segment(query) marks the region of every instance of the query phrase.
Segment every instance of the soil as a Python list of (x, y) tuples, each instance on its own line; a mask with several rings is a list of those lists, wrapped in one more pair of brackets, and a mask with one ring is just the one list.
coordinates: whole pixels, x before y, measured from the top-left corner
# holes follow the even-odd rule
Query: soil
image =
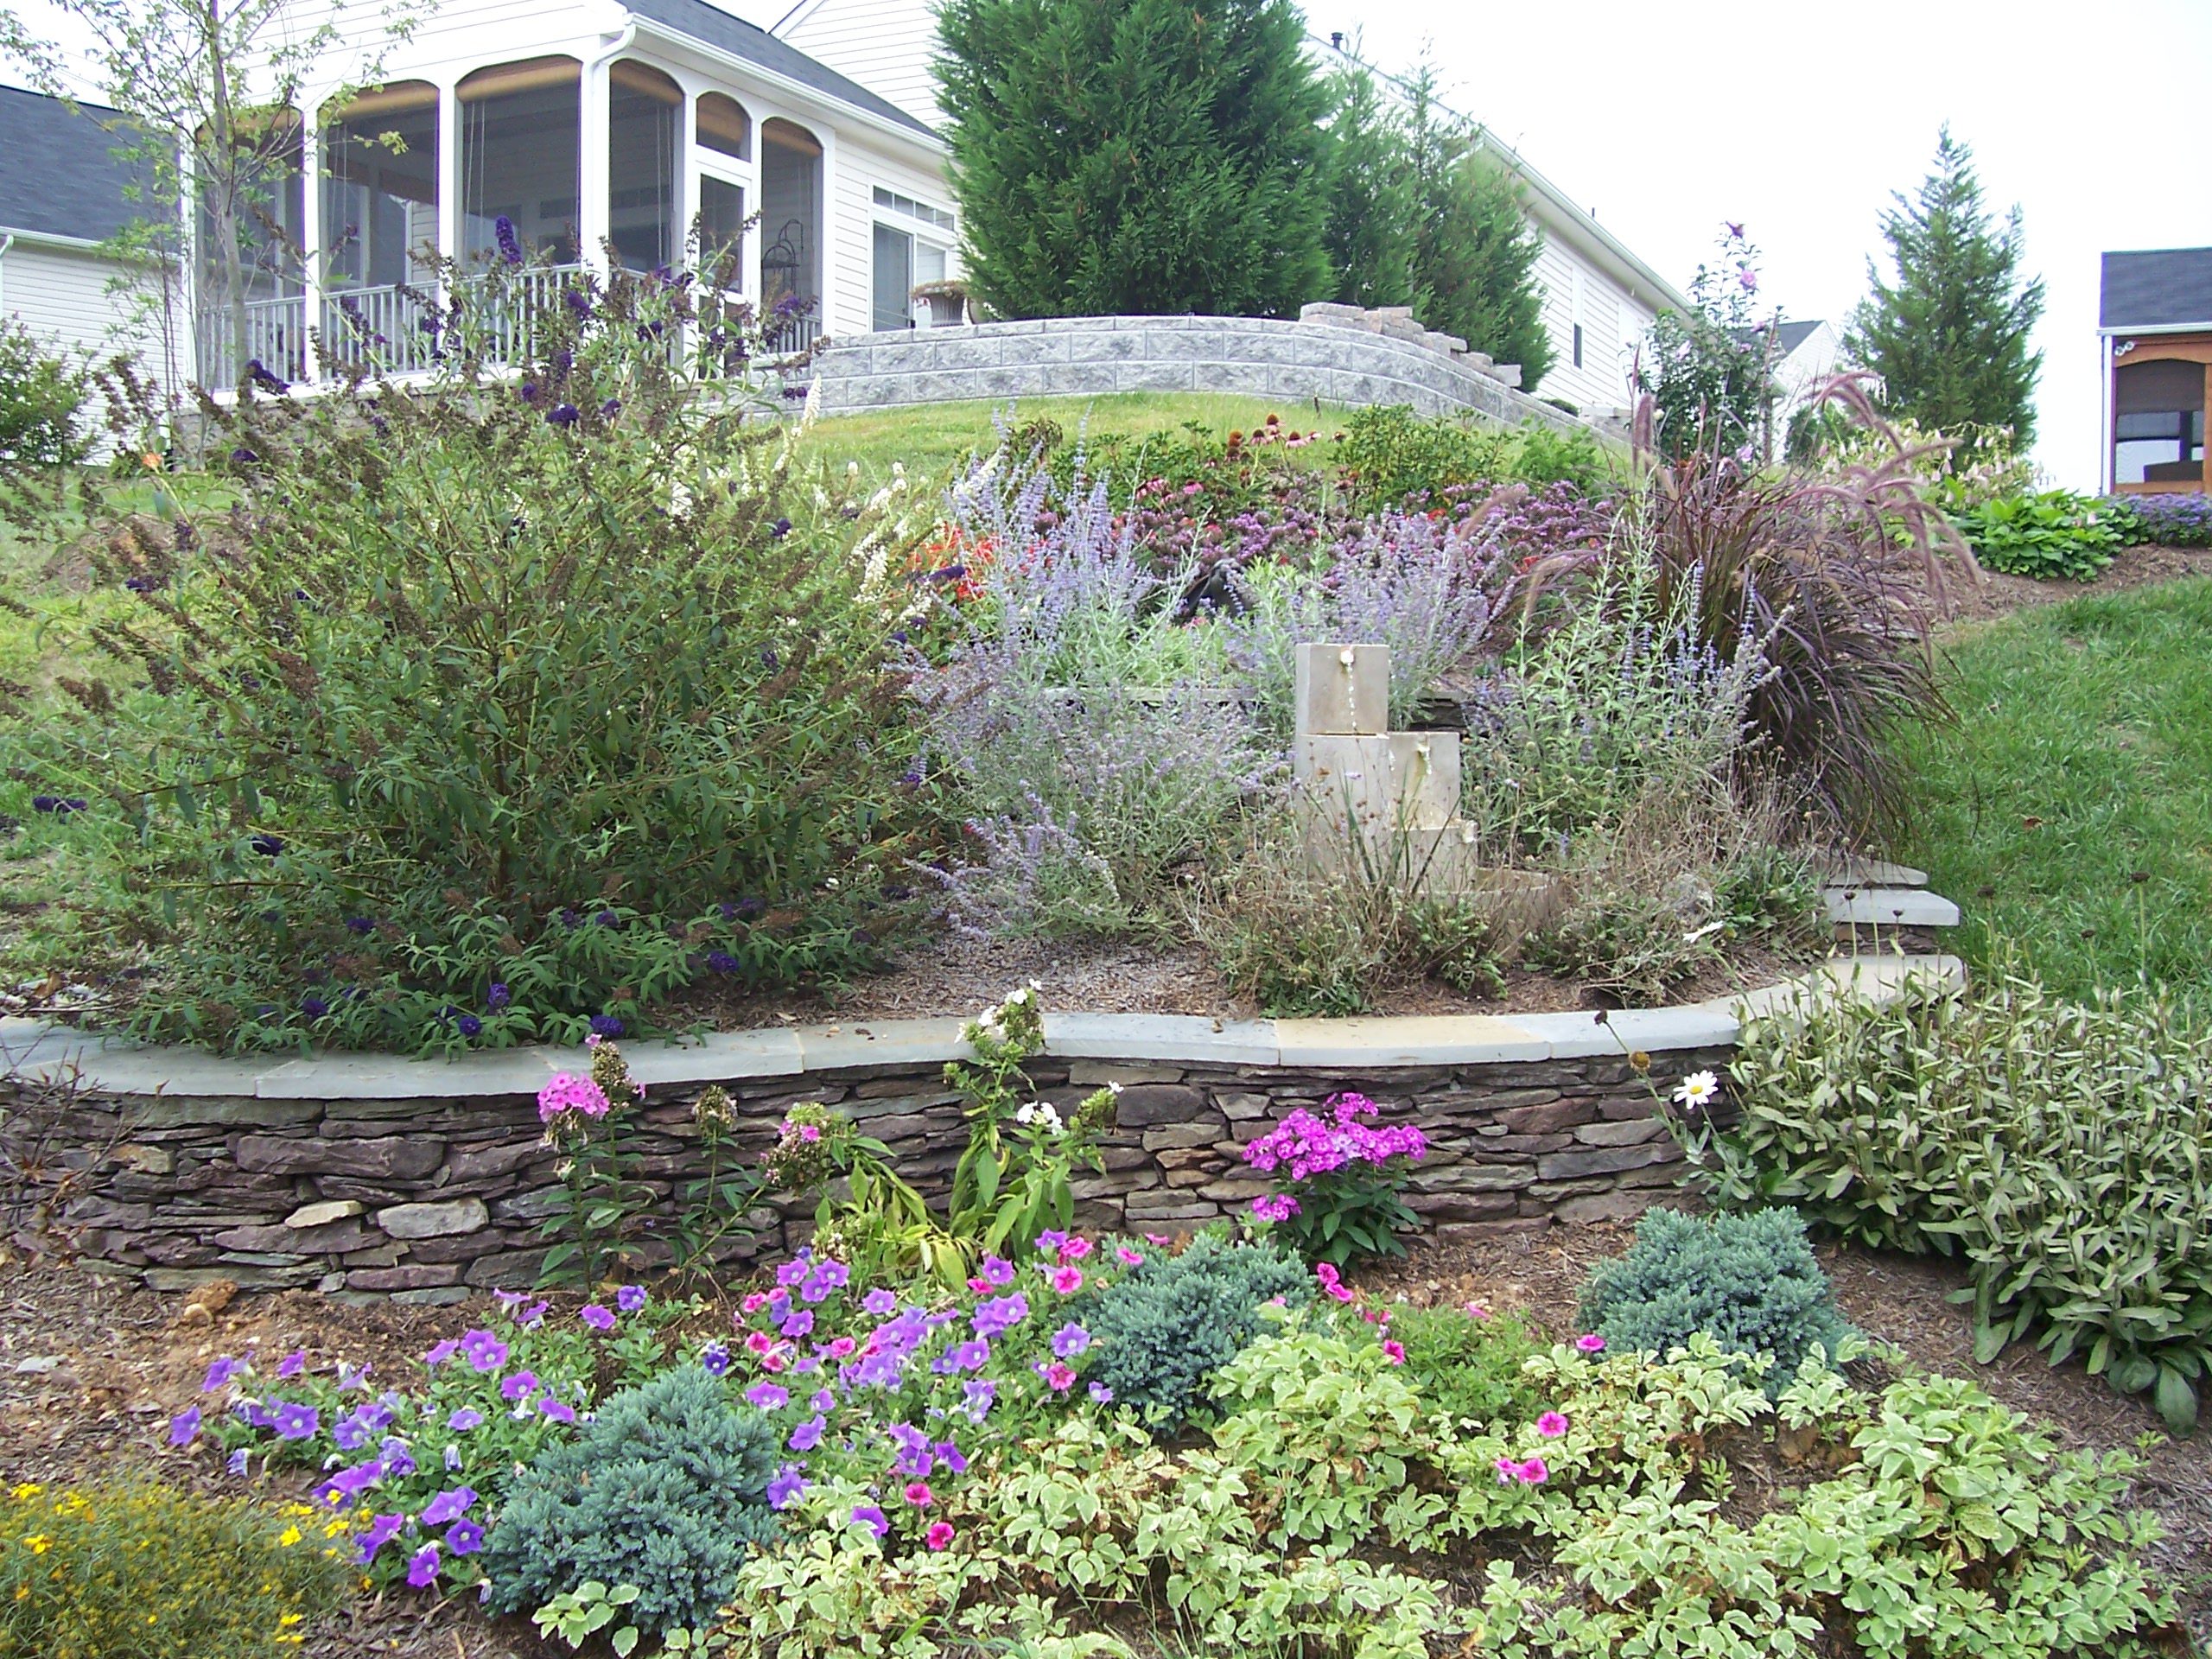
[[(672, 1027), (694, 1020), (722, 1030), (838, 1019), (971, 1015), (1011, 990), (1034, 980), (1046, 1012), (1133, 1013), (1198, 1015), (1226, 1020), (1257, 1017), (1257, 1006), (1230, 991), (1205, 953), (1195, 946), (1060, 940), (981, 940), (934, 934), (903, 952), (889, 969), (832, 989), (683, 998), (671, 1004), (664, 1018)], [(1410, 1015), (1529, 1014), (1616, 1007), (1621, 1003), (1581, 985), (1518, 966), (1505, 969), (1503, 989), (1496, 996), (1462, 993), (1433, 979), (1392, 985), (1376, 997), (1377, 1014)], [(1808, 966), (1810, 957), (1793, 959), (1757, 945), (1738, 945), (1732, 961), (1675, 984), (1659, 1006), (1681, 1006), (1774, 982)]]
[(2196, 575), (2212, 575), (2212, 549), (2190, 549), (2141, 544), (2120, 550), (2112, 563), (2091, 582), (2046, 581), (1988, 571), (1962, 573), (1955, 563), (1945, 569), (1944, 601), (1938, 610), (1938, 632), (2005, 616), (2025, 609), (2087, 595), (2105, 594)]
[[(188, 1294), (160, 1296), (50, 1259), (0, 1262), (0, 1485), (30, 1479), (59, 1485), (138, 1471), (213, 1492), (237, 1490), (210, 1453), (169, 1451), (162, 1441), (167, 1418), (195, 1399), (207, 1362), (220, 1352), (281, 1355), (304, 1347), (315, 1366), (366, 1361), (395, 1384), (411, 1376), (425, 1347), (476, 1322), (478, 1309), (340, 1306), (307, 1291), (243, 1298), (202, 1314)], [(2047, 1423), (2063, 1445), (2099, 1452), (2143, 1448), (2134, 1501), (2158, 1515), (2165, 1535), (2155, 1551), (2202, 1652), (2212, 1637), (2212, 1430), (2193, 1440), (2171, 1440), (2143, 1400), (2120, 1396), (2073, 1363), (2054, 1369), (2029, 1344), (2014, 1344), (1988, 1367), (1974, 1363), (1968, 1316), (1948, 1297), (1964, 1280), (1952, 1264), (1827, 1245), (1820, 1252), (1846, 1316), (1870, 1337), (1903, 1351), (1903, 1363), (1974, 1378), (2001, 1402)], [(1594, 1263), (1628, 1247), (1627, 1224), (1599, 1224), (1467, 1241), (1419, 1241), (1407, 1261), (1361, 1270), (1353, 1281), (1370, 1294), (1431, 1303), (1478, 1301), (1497, 1313), (1517, 1313), (1553, 1337), (1572, 1337), (1580, 1287)], [(549, 1652), (522, 1618), (488, 1619), (466, 1597), (439, 1603), (402, 1591), (355, 1600), (309, 1639), (306, 1659), (533, 1659)], [(1756, 1479), (1755, 1460), (1746, 1459), (1739, 1475)]]

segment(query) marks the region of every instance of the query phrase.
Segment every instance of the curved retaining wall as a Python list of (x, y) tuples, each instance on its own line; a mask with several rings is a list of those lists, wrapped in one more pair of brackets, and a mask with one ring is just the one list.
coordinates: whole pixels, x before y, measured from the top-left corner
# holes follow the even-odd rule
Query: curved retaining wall
[(823, 349), (812, 364), (824, 413), (970, 399), (1084, 396), (1142, 391), (1235, 393), (1303, 404), (1315, 399), (1338, 405), (1409, 404), (1424, 416), (1473, 411), (1510, 425), (1534, 419), (1566, 429), (1580, 429), (1578, 420), (1482, 372), (1465, 360), (1416, 341), (1323, 322), (1188, 315), (1052, 318), (845, 336)]
[[(59, 1222), (88, 1258), (164, 1290), (226, 1278), (250, 1289), (307, 1286), (347, 1298), (456, 1302), (479, 1288), (532, 1282), (542, 1256), (534, 1232), (560, 1187), (536, 1116), (535, 1091), (555, 1071), (584, 1069), (580, 1051), (518, 1050), (435, 1063), (346, 1056), (270, 1063), (126, 1047), (67, 1031), (7, 1021), (0, 1029), (20, 1079), (76, 1082), (70, 1125), (81, 1145), (115, 1147), (81, 1181)], [(1802, 979), (1728, 1002), (1612, 1014), (1226, 1022), (1166, 1016), (1046, 1015), (1046, 1052), (1027, 1068), (1042, 1096), (1066, 1107), (1108, 1080), (1122, 1084), (1100, 1175), (1084, 1173), (1076, 1188), (1085, 1227), (1184, 1232), (1242, 1207), (1267, 1188), (1242, 1165), (1241, 1148), (1285, 1111), (1355, 1088), (1428, 1133), (1433, 1151), (1417, 1168), (1410, 1203), (1440, 1232), (1491, 1233), (1639, 1213), (1675, 1185), (1679, 1156), (1658, 1105), (1687, 1072), (1725, 1065), (1742, 1016), (1844, 985), (1894, 995), (1911, 973), (1958, 974), (1951, 957), (1840, 960)], [(687, 1044), (635, 1043), (625, 1053), (646, 1092), (633, 1166), (664, 1198), (698, 1166), (690, 1103), (710, 1081), (736, 1097), (740, 1154), (757, 1159), (791, 1104), (810, 1099), (836, 1104), (892, 1147), (902, 1173), (938, 1198), (967, 1137), (958, 1096), (944, 1088), (943, 1063), (967, 1053), (954, 1019), (728, 1033)], [(759, 1230), (730, 1249), (732, 1262), (794, 1249), (810, 1227), (810, 1206), (757, 1211)]]

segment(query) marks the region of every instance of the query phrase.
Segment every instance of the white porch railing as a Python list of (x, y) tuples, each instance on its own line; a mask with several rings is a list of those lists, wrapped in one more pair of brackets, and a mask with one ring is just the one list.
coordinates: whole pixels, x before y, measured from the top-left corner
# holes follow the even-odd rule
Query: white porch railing
[(202, 308), (197, 315), (197, 374), (200, 385), (213, 390), (232, 390), (245, 375), (246, 360), (258, 361), (270, 373), (289, 383), (305, 377), (310, 355), (307, 327), (307, 302), (304, 295), (249, 300), (245, 307), (245, 347), (243, 359), (238, 356), (231, 310), (222, 307)]
[(426, 327), (429, 314), (413, 291), (390, 284), (334, 290), (324, 295), (320, 333), (325, 351), (337, 360), (391, 374), (424, 372), (431, 365), (434, 338)]
[(774, 358), (796, 354), (810, 348), (821, 335), (820, 319), (816, 316), (802, 316), (777, 321), (772, 315), (764, 321), (762, 353)]

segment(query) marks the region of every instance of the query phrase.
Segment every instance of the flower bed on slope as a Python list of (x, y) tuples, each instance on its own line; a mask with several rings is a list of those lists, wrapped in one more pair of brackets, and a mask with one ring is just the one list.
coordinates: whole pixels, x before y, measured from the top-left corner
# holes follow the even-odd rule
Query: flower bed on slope
[[(470, 1586), (485, 1556), (464, 1521), (496, 1527), (519, 1435), (539, 1444), (577, 1433), (545, 1404), (599, 1404), (646, 1372), (686, 1372), (716, 1383), (727, 1410), (772, 1425), (781, 1448), (759, 1496), (780, 1502), (785, 1542), (742, 1567), (734, 1651), (770, 1651), (764, 1637), (787, 1618), (802, 1626), (788, 1651), (862, 1651), (870, 1620), (957, 1596), (1004, 1636), (1084, 1574), (1096, 1574), (1070, 1635), (1113, 1633), (1145, 1653), (1170, 1602), (1183, 1601), (1182, 1653), (1305, 1629), (1321, 1651), (1421, 1652), (1407, 1633), (1422, 1618), (1483, 1623), (1471, 1652), (1511, 1651), (1515, 1626), (1549, 1631), (1529, 1652), (1585, 1651), (1576, 1613), (1713, 1622), (1715, 1564), (1748, 1596), (1772, 1573), (1802, 1580), (1811, 1517), (1853, 1548), (1882, 1513), (1913, 1517), (1869, 1586), (1955, 1550), (1980, 1585), (2000, 1586), (2039, 1553), (1942, 1495), (1969, 1480), (2012, 1529), (2029, 1513), (2128, 1530), (2124, 1482), (2050, 1459), (2050, 1447), (1966, 1384), (1913, 1375), (1902, 1358), (1808, 1375), (1774, 1408), (1743, 1371), (1709, 1354), (1657, 1365), (1582, 1344), (1567, 1306), (1584, 1266), (1613, 1240), (1555, 1230), (1533, 1249), (1418, 1250), (1404, 1268), (1338, 1280), (1301, 1274), (1179, 1430), (1155, 1440), (1135, 1386), (1096, 1398), (1112, 1343), (1093, 1300), (1182, 1252), (1144, 1240), (1053, 1242), (1030, 1260), (986, 1264), (980, 1287), (891, 1294), (809, 1260), (741, 1294), (734, 1305), (690, 1309), (658, 1293), (585, 1305), (515, 1300), (419, 1317), (284, 1299), (174, 1326), (175, 1306), (137, 1294), (86, 1303), (82, 1282), (49, 1269), (15, 1277), (16, 1304), (43, 1310), (22, 1336), (69, 1355), (68, 1371), (15, 1376), (5, 1476), (72, 1479), (127, 1451), (189, 1484), (300, 1497), (342, 1471), (407, 1452), (365, 1491), (364, 1517), (404, 1516), (369, 1564), (382, 1589), (314, 1635), (308, 1653), (353, 1652), (372, 1631), (419, 1654), (518, 1655), (537, 1649), (519, 1620), (486, 1624)], [(1849, 1316), (1949, 1364), (1930, 1286), (1886, 1298), (1878, 1258), (1830, 1257)], [(2111, 1399), (2074, 1401), (2037, 1366), (2038, 1403), (2115, 1450), (2139, 1430)], [(2158, 1450), (2133, 1496), (2202, 1489), (2202, 1453), (2194, 1446)], [(1796, 1618), (1827, 1622), (1834, 1651), (1878, 1651), (1817, 1596), (1763, 1619), (1761, 1641)], [(2201, 1539), (2139, 1547), (2154, 1585), (2189, 1592)], [(2142, 1644), (2098, 1642), (2075, 1625), (2057, 1651), (2161, 1651), (2145, 1613)], [(339, 1425), (387, 1411), (355, 1452), (338, 1453)], [(257, 1357), (203, 1394), (208, 1368), (226, 1351)], [(2066, 1605), (2047, 1578), (2037, 1580), (2036, 1620)], [(1560, 1592), (1577, 1572), (1604, 1580), (1596, 1599)], [(261, 1430), (221, 1408), (236, 1397), (272, 1420)], [(246, 1452), (250, 1474), (230, 1476), (217, 1442)], [(1990, 1386), (2015, 1399), (2023, 1376), (2000, 1367)], [(810, 1607), (842, 1633), (806, 1636)]]

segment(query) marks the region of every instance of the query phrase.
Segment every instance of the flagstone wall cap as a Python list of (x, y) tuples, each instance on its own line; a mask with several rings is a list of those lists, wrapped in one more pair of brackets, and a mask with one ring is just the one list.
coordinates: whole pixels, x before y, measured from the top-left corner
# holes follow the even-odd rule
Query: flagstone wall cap
[[(1848, 989), (1887, 1001), (1917, 978), (1963, 985), (1964, 966), (1955, 956), (1839, 957), (1775, 985), (1678, 1007), (1527, 1014), (1244, 1020), (1137, 1014), (1046, 1014), (1045, 1054), (1059, 1058), (1332, 1070), (1514, 1063), (1731, 1046), (1745, 1020)], [(588, 1067), (586, 1049), (521, 1048), (429, 1059), (358, 1054), (228, 1058), (182, 1048), (154, 1047), (29, 1020), (0, 1020), (0, 1058), (19, 1076), (51, 1080), (75, 1072), (86, 1087), (106, 1095), (275, 1100), (447, 1099), (533, 1095), (555, 1073)], [(647, 1087), (780, 1077), (874, 1066), (928, 1065), (969, 1057), (961, 1018), (853, 1020), (626, 1044), (623, 1051), (633, 1073)]]

